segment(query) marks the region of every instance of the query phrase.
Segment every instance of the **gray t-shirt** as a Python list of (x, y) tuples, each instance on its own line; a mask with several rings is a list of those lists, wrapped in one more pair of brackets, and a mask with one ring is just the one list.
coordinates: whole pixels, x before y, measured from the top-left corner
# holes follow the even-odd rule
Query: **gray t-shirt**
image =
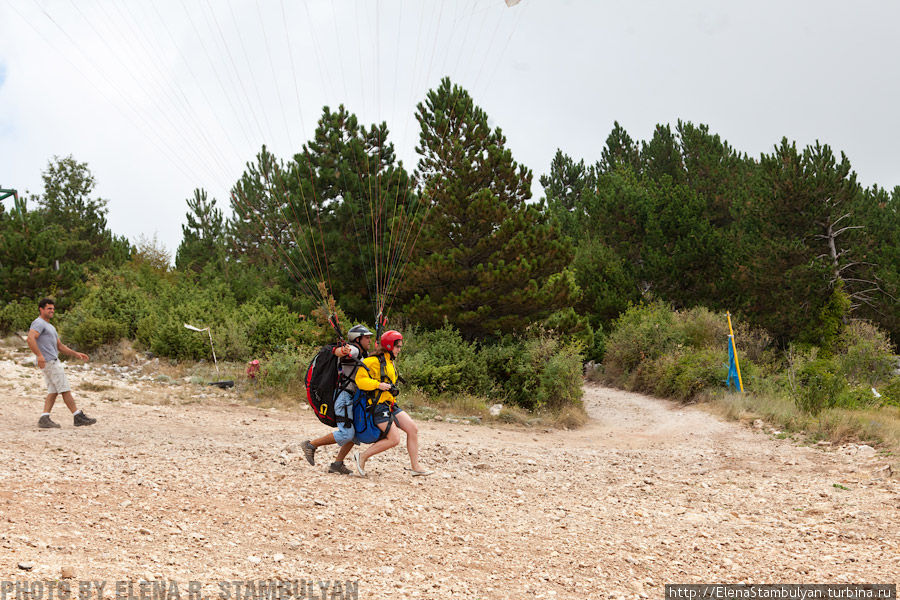
[(357, 361), (361, 360), (361, 349), (355, 344), (349, 344), (351, 352), (349, 357), (339, 359), (340, 368), (345, 380), (346, 385), (345, 390), (354, 395), (358, 388), (354, 381), (356, 371), (359, 367)]
[(39, 335), (36, 340), (37, 345), (43, 356), (46, 361), (58, 360), (58, 350), (57, 346), (58, 338), (58, 333), (53, 325), (39, 317), (31, 323), (30, 329), (37, 331)]

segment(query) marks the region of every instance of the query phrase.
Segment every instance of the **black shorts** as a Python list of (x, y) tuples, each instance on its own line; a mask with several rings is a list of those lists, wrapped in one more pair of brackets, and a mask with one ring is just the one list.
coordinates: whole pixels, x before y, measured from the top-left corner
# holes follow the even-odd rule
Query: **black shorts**
[(380, 403), (375, 409), (373, 413), (373, 423), (376, 425), (389, 422), (392, 418), (393, 414), (394, 415), (404, 411), (395, 404), (387, 403)]

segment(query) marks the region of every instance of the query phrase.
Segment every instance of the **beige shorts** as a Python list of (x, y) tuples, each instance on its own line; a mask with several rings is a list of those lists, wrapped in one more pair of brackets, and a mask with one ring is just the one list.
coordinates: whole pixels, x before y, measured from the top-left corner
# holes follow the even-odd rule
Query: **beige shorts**
[(44, 377), (48, 387), (48, 394), (53, 394), (69, 392), (71, 389), (62, 364), (58, 359), (51, 361), (47, 361), (45, 366), (42, 370)]

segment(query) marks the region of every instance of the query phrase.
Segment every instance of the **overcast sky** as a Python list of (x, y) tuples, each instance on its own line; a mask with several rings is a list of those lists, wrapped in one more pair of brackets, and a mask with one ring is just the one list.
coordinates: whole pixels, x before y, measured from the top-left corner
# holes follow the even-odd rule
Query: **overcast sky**
[(656, 123), (674, 123), (679, 119), (705, 123), (739, 150), (754, 156), (770, 151), (783, 135), (803, 146), (818, 140), (848, 155), (863, 184), (892, 188), (900, 183), (900, 34), (900, 2), (811, 0), (734, 2), (690, 0), (677, 1), (525, 0), (510, 8), (501, 0), (154, 0), (0, 0), (0, 187), (42, 192), (41, 174), (51, 157), (70, 155), (88, 164), (97, 180), (96, 194), (109, 201), (109, 226), (132, 240), (156, 234), (172, 255), (180, 242), (187, 197), (203, 186), (224, 205), (231, 186), (264, 142), (278, 157), (289, 158), (310, 137), (323, 105), (344, 104), (365, 123), (386, 120), (399, 155), (412, 170), (417, 138), (414, 106), (445, 74), (466, 88), (505, 134), (516, 159), (534, 170), (535, 180), (546, 171), (556, 150), (595, 162), (615, 119), (636, 139), (649, 139)]

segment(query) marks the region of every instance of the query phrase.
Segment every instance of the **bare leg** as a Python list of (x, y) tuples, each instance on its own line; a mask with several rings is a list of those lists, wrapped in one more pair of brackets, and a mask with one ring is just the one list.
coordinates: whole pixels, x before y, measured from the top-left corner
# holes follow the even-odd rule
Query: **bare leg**
[(418, 458), (418, 429), (417, 425), (409, 415), (405, 412), (398, 412), (395, 416), (397, 426), (407, 434), (407, 448), (410, 459), (411, 468), (415, 471), (422, 471)]
[(319, 438), (310, 441), (311, 445), (317, 448), (321, 446), (328, 445), (336, 443), (333, 433), (329, 433)]
[(44, 409), (43, 412), (46, 413), (50, 413), (55, 403), (56, 398), (58, 394), (56, 393), (49, 393), (45, 399)]
[[(371, 456), (387, 450), (399, 444), (399, 432), (397, 427), (391, 427), (386, 438), (379, 440), (370, 446), (369, 448), (359, 455), (360, 468), (364, 468), (365, 463)], [(383, 431), (387, 428), (387, 423), (381, 423), (377, 426)]]
[(72, 394), (69, 390), (69, 392), (63, 392), (62, 396), (64, 401), (66, 405), (73, 414), (78, 410), (75, 404), (75, 402)]
[(337, 462), (343, 462), (347, 456), (354, 446), (353, 440), (350, 441), (341, 446), (335, 460)]

